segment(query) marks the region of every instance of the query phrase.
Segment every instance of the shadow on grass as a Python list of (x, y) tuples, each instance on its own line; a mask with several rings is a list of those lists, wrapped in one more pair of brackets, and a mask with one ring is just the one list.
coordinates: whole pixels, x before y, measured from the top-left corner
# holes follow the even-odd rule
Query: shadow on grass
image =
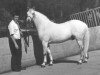
[(78, 64), (78, 61), (67, 59), (56, 59), (58, 60), (54, 60), (54, 62), (55, 64), (60, 63), (74, 63)]

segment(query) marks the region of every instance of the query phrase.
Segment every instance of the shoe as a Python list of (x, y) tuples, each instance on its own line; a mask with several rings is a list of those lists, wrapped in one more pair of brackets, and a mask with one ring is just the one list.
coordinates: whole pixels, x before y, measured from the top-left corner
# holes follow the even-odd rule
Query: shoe
[(12, 71), (16, 72), (20, 72), (22, 70), (20, 69), (12, 69)]
[(21, 67), (21, 70), (26, 70), (26, 67)]

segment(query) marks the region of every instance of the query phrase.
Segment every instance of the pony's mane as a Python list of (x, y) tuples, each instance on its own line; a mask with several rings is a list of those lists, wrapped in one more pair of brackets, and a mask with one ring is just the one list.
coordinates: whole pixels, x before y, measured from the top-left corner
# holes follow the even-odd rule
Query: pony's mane
[(44, 19), (46, 22), (47, 20), (50, 21), (48, 17), (41, 13), (37, 11), (34, 12), (39, 16), (40, 16), (40, 18)]

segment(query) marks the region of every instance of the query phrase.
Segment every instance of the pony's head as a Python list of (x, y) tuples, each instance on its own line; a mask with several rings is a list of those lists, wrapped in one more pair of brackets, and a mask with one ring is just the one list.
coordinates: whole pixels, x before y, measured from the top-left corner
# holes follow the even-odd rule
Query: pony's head
[(27, 14), (27, 21), (31, 21), (35, 16), (35, 9), (33, 8), (29, 8)]

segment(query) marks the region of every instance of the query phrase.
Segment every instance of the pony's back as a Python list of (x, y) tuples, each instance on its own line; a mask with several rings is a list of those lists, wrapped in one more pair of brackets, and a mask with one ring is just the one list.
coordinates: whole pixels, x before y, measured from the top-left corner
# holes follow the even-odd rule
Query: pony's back
[(88, 29), (88, 28), (87, 24), (82, 21), (78, 20), (70, 20), (69, 23), (74, 30), (75, 28), (80, 31), (85, 30), (83, 29)]

